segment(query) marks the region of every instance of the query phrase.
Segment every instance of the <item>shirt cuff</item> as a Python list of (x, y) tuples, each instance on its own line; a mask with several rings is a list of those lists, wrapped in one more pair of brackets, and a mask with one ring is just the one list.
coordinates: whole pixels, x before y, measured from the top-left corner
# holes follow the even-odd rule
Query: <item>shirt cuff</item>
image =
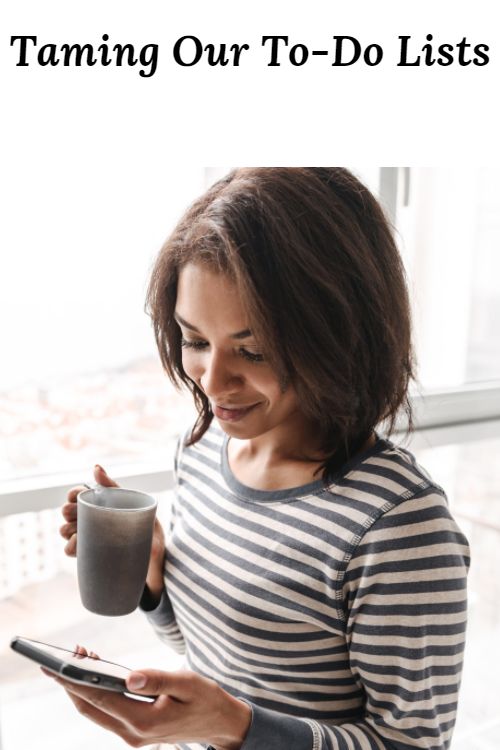
[(172, 606), (165, 588), (163, 589), (160, 600), (157, 604), (152, 597), (148, 586), (146, 585), (139, 604), (140, 609), (145, 612), (149, 620), (158, 626), (165, 626), (171, 623), (175, 618)]
[(252, 711), (252, 717), (249, 729), (240, 750), (261, 750), (265, 748), (269, 750), (311, 750), (313, 746), (313, 736), (312, 729), (307, 722), (295, 717), (258, 706), (245, 699), (238, 697), (249, 705)]

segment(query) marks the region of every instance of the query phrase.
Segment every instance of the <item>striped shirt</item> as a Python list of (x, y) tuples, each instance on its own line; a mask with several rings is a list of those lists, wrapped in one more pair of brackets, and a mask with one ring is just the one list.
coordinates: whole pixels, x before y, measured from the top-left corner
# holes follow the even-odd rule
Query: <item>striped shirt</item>
[[(456, 716), (466, 626), (466, 577), (469, 561), (468, 543), (450, 514), (445, 494), (407, 450), (378, 435), (374, 446), (352, 458), (326, 485), (321, 479), (300, 487), (274, 491), (255, 490), (240, 483), (231, 470), (227, 456), (227, 437), (214, 420), (202, 439), (188, 449), (180, 442), (176, 458), (176, 491), (165, 566), (166, 589), (157, 608), (146, 613), (158, 636), (178, 651), (185, 652), (188, 668), (212, 679), (230, 693), (250, 703), (253, 721), (241, 750), (409, 750), (415, 748), (448, 749)], [(198, 750), (204, 746), (194, 743), (177, 746), (183, 750)]]

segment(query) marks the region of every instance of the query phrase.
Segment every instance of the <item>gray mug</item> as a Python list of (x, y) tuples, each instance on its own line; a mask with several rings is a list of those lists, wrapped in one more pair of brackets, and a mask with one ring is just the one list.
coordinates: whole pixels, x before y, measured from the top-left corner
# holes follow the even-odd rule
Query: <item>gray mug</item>
[(143, 492), (118, 488), (96, 486), (98, 487), (80, 492), (77, 498), (77, 572), (81, 601), (85, 608), (96, 614), (111, 616), (121, 616), (133, 612), (138, 606), (144, 587), (150, 556), (157, 502), (153, 497)]

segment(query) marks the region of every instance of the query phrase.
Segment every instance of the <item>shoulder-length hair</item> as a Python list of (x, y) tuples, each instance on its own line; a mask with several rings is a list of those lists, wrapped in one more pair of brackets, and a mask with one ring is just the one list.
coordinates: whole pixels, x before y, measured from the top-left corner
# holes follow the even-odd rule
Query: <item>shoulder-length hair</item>
[(385, 215), (370, 191), (348, 171), (340, 168), (241, 168), (233, 171), (213, 185), (187, 211), (161, 249), (153, 269), (145, 306), (151, 317), (162, 365), (177, 389), (185, 385), (192, 393), (199, 415), (186, 445), (197, 443), (214, 419), (208, 398), (183, 370), (180, 329), (174, 318), (179, 272), (188, 262), (208, 263), (211, 268), (228, 275), (237, 284), (252, 333), (285, 389), (290, 382), (295, 389), (302, 412), (316, 425), (323, 455), (328, 456), (320, 468), (325, 481), (362, 447), (380, 421), (385, 421), (387, 436), (393, 432), (398, 412), (403, 407), (408, 419), (408, 433), (413, 430), (412, 410), (408, 397), (409, 381), (414, 378), (414, 356), (411, 338), (411, 312), (404, 268)]

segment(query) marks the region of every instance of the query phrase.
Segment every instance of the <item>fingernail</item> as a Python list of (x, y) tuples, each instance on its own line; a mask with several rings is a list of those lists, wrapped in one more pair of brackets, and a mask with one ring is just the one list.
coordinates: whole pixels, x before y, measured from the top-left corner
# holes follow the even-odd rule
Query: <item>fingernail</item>
[(105, 474), (107, 475), (106, 472), (103, 467), (98, 464), (96, 464), (95, 467), (96, 468), (100, 470)]
[(133, 689), (138, 689), (143, 688), (146, 684), (146, 677), (139, 673), (133, 673), (128, 677), (127, 682), (128, 686)]

